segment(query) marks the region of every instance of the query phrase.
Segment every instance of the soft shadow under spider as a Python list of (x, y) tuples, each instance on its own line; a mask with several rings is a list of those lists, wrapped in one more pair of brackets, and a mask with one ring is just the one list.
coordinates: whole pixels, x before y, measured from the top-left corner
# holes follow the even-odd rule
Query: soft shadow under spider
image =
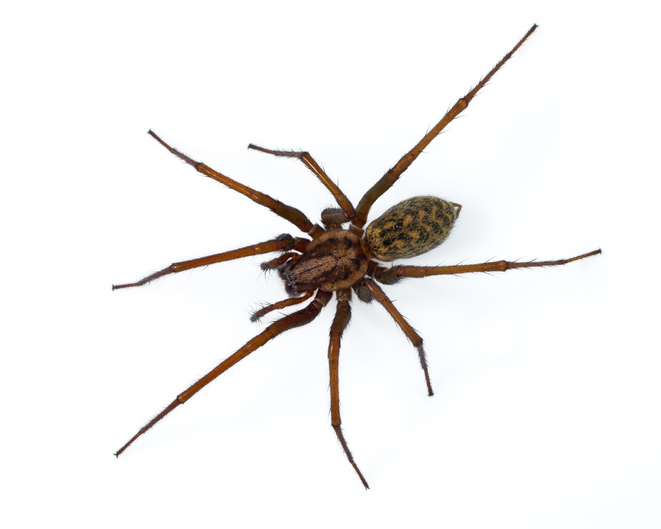
[(567, 259), (526, 262), (499, 261), (455, 266), (412, 266), (400, 265), (387, 268), (378, 264), (420, 255), (438, 246), (447, 238), (461, 209), (460, 205), (431, 196), (414, 197), (396, 205), (365, 227), (372, 204), (391, 187), (431, 141), (468, 106), (471, 100), (537, 28), (534, 24), (512, 50), (467, 94), (458, 100), (445, 116), (366, 193), (355, 208), (346, 196), (330, 179), (309, 153), (266, 149), (251, 144), (249, 148), (282, 157), (297, 158), (311, 170), (333, 195), (340, 208), (329, 208), (321, 212), (323, 227), (310, 221), (301, 211), (240, 183), (188, 157), (171, 147), (153, 132), (148, 132), (167, 149), (205, 175), (242, 194), (290, 222), (309, 236), (300, 238), (285, 234), (270, 240), (235, 250), (173, 264), (134, 283), (114, 285), (112, 290), (143, 285), (157, 278), (190, 269), (249, 256), (278, 252), (282, 255), (262, 264), (262, 270), (276, 270), (284, 283), (288, 299), (263, 307), (250, 318), (254, 321), (273, 311), (303, 303), (314, 295), (314, 299), (303, 308), (276, 321), (175, 398), (168, 406), (135, 434), (115, 455), (118, 456), (146, 431), (232, 366), (283, 332), (312, 322), (336, 293), (337, 307), (331, 327), (328, 353), (330, 376), (331, 424), (347, 458), (365, 487), (369, 487), (350, 451), (341, 428), (338, 367), (341, 339), (351, 316), (352, 289), (361, 301), (370, 302), (375, 300), (385, 308), (417, 350), (429, 396), (433, 395), (422, 338), (395, 307), (377, 283), (391, 285), (403, 278), (417, 278), (436, 275), (505, 271), (510, 269), (561, 265), (601, 253), (596, 250)]

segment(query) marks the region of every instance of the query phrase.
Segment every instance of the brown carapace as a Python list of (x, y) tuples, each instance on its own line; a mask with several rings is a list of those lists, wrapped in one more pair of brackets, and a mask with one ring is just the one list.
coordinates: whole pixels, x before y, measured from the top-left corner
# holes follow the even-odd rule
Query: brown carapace
[(137, 432), (116, 454), (118, 456), (139, 437), (164, 417), (236, 363), (283, 332), (312, 322), (335, 294), (337, 299), (336, 313), (331, 327), (328, 353), (330, 376), (331, 424), (348, 459), (364, 486), (369, 488), (348, 447), (341, 429), (338, 368), (341, 338), (351, 316), (350, 303), (353, 289), (361, 301), (368, 302), (375, 300), (386, 309), (417, 350), (429, 396), (433, 394), (421, 337), (396, 308), (378, 284), (394, 284), (402, 278), (415, 278), (438, 275), (504, 271), (511, 269), (561, 265), (601, 253), (596, 250), (567, 259), (526, 262), (499, 261), (455, 266), (383, 266), (378, 263), (416, 256), (431, 250), (447, 239), (462, 206), (431, 196), (414, 197), (395, 205), (365, 228), (370, 209), (374, 202), (392, 186), (423, 150), (452, 120), (464, 110), (477, 93), (536, 29), (535, 24), (507, 55), (467, 94), (458, 100), (445, 116), (364, 195), (356, 208), (307, 152), (277, 151), (250, 145), (249, 148), (282, 157), (299, 158), (332, 193), (339, 207), (324, 210), (321, 215), (323, 227), (310, 221), (301, 211), (239, 183), (201, 163), (195, 161), (171, 147), (151, 131), (149, 133), (167, 149), (205, 175), (244, 195), (290, 222), (309, 236), (300, 238), (285, 234), (264, 242), (231, 251), (174, 264), (135, 283), (114, 285), (113, 289), (140, 286), (162, 276), (225, 261), (272, 252), (283, 252), (280, 256), (262, 265), (263, 270), (276, 269), (290, 298), (262, 308), (253, 314), (253, 321), (273, 311), (305, 302), (315, 296), (307, 306), (276, 321), (175, 398), (164, 410)]

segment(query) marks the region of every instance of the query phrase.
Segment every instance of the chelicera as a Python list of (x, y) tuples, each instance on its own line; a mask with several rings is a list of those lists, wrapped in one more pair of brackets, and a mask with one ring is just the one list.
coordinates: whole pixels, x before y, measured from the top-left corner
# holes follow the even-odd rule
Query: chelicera
[(339, 207), (326, 209), (321, 214), (323, 227), (310, 221), (301, 211), (240, 183), (177, 151), (151, 131), (151, 135), (167, 149), (205, 175), (244, 195), (289, 221), (309, 237), (296, 237), (286, 234), (232, 251), (176, 263), (135, 283), (114, 285), (113, 289), (141, 286), (165, 275), (234, 259), (280, 251), (280, 256), (262, 264), (263, 270), (276, 270), (284, 283), (289, 298), (262, 308), (252, 315), (253, 322), (274, 310), (303, 303), (315, 296), (305, 307), (277, 320), (179, 395), (159, 414), (142, 428), (116, 453), (117, 457), (139, 437), (177, 407), (185, 402), (229, 368), (283, 332), (312, 322), (335, 294), (337, 301), (335, 316), (331, 326), (328, 353), (330, 374), (331, 424), (351, 465), (366, 488), (368, 484), (350, 452), (341, 428), (338, 367), (341, 338), (351, 316), (352, 290), (361, 301), (369, 303), (375, 300), (386, 309), (417, 350), (429, 396), (433, 395), (422, 338), (395, 307), (378, 283), (391, 285), (404, 278), (417, 278), (437, 275), (505, 271), (510, 269), (561, 265), (601, 253), (596, 250), (567, 259), (526, 262), (501, 261), (452, 266), (384, 266), (380, 264), (424, 254), (441, 244), (448, 236), (461, 210), (460, 205), (432, 196), (415, 197), (399, 203), (367, 225), (368, 214), (374, 202), (390, 188), (432, 140), (458, 115), (464, 110), (479, 91), (537, 28), (535, 24), (509, 53), (467, 94), (458, 100), (445, 116), (364, 195), (356, 208), (307, 152), (278, 151), (250, 145), (249, 148), (282, 157), (297, 158), (307, 166), (333, 195)]

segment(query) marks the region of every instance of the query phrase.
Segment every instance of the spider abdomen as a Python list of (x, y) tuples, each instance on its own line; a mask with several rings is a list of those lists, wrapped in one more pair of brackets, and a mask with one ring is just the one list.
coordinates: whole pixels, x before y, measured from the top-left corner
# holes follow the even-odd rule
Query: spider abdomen
[(451, 203), (434, 196), (420, 196), (405, 200), (388, 209), (385, 213), (368, 225), (366, 232), (366, 239), (371, 250), (376, 259), (383, 261), (392, 261), (396, 259), (409, 258), (428, 252), (442, 243), (448, 236), (458, 215), (458, 208)]
[(285, 283), (285, 288), (290, 295), (299, 295), (309, 291), (319, 289), (327, 291), (333, 291), (351, 286), (357, 282), (365, 275), (369, 262), (362, 249), (359, 236), (347, 230), (332, 230), (321, 235), (310, 243), (303, 254), (288, 261), (279, 268), (279, 274)]

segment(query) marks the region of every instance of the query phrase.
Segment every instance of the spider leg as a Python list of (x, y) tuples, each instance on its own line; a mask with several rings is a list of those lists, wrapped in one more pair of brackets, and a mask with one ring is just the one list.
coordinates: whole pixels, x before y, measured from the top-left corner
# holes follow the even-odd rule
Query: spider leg
[(589, 257), (594, 255), (601, 254), (601, 250), (599, 249), (587, 253), (567, 259), (554, 260), (550, 261), (541, 261), (521, 262), (499, 261), (467, 265), (447, 266), (396, 266), (389, 269), (384, 267), (378, 267), (374, 275), (375, 279), (384, 284), (393, 284), (405, 277), (416, 278), (438, 275), (448, 275), (478, 272), (494, 272), (498, 271), (503, 272), (512, 269), (563, 265), (571, 262)]
[(142, 428), (123, 446), (115, 453), (117, 457), (131, 445), (134, 441), (181, 404), (185, 402), (224, 372), (254, 351), (287, 330), (307, 324), (314, 320), (332, 297), (332, 293), (319, 290), (313, 301), (303, 309), (284, 317), (270, 325), (261, 333), (249, 341), (236, 352), (229, 357), (175, 398), (174, 401)]
[(369, 486), (355, 462), (342, 432), (341, 425), (339, 398), (339, 358), (341, 338), (345, 329), (349, 322), (351, 315), (350, 301), (351, 297), (351, 289), (339, 289), (337, 293), (338, 302), (335, 316), (330, 331), (330, 340), (328, 353), (330, 374), (331, 412), (331, 424), (349, 461), (358, 475), (365, 488), (369, 490)]
[(350, 201), (334, 182), (332, 181), (321, 167), (312, 157), (308, 152), (300, 151), (290, 151), (272, 150), (257, 146), (253, 144), (249, 144), (248, 148), (281, 157), (298, 158), (304, 165), (310, 169), (332, 194), (345, 215), (344, 222), (352, 219), (355, 215), (355, 211), (353, 206)]
[(264, 271), (268, 271), (276, 269), (287, 261), (292, 258), (301, 255), (296, 252), (286, 252), (278, 257), (266, 262), (263, 262), (259, 267)]
[(305, 301), (311, 297), (315, 290), (310, 290), (302, 296), (297, 298), (291, 298), (268, 305), (264, 306), (260, 309), (254, 312), (250, 319), (253, 323), (258, 320), (267, 314), (275, 310), (281, 309), (301, 303)]
[(230, 251), (181, 262), (175, 263), (164, 269), (154, 273), (134, 283), (115, 285), (112, 286), (112, 290), (132, 287), (141, 286), (163, 276), (170, 274), (225, 261), (256, 255), (278, 251), (294, 249), (307, 243), (308, 239), (295, 238), (288, 234), (284, 234), (274, 239), (253, 245)]
[(401, 158), (361, 199), (356, 210), (356, 216), (351, 222), (361, 229), (365, 224), (371, 207), (375, 201), (391, 187), (400, 176), (441, 131), (465, 109), (477, 93), (510, 58), (538, 26), (533, 25), (523, 38), (517, 44), (474, 88), (463, 97), (459, 99), (440, 121), (425, 135), (415, 147)]
[(406, 320), (402, 314), (396, 309), (391, 301), (377, 284), (370, 279), (364, 279), (364, 285), (376, 300), (381, 303), (416, 348), (418, 350), (420, 362), (423, 369), (428, 390), (428, 395), (432, 396), (433, 392), (430, 380), (426, 358), (423, 346), (423, 339)]
[(257, 203), (273, 211), (274, 213), (296, 225), (300, 230), (313, 236), (323, 233), (323, 228), (313, 223), (299, 210), (274, 199), (268, 195), (255, 190), (236, 181), (216, 171), (202, 163), (196, 161), (187, 156), (170, 146), (151, 130), (148, 133), (172, 153), (192, 166), (199, 172), (208, 177), (213, 179), (242, 194)]

